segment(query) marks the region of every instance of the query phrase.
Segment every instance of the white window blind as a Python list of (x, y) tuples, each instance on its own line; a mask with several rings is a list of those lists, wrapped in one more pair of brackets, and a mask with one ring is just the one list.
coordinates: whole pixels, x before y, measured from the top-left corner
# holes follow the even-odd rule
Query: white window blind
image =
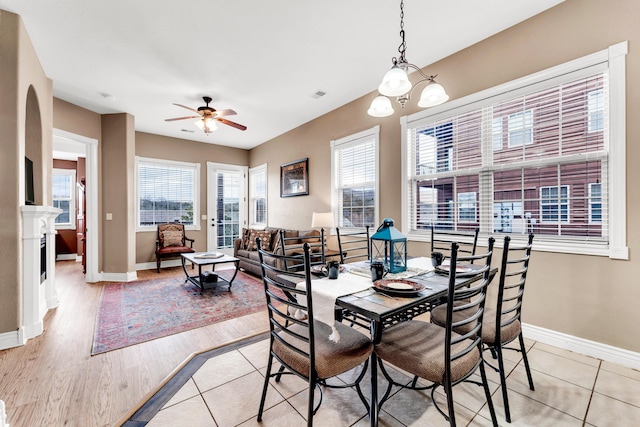
[[(610, 169), (611, 143), (618, 147), (626, 141), (611, 137), (611, 128), (610, 71), (606, 60), (592, 60), (590, 64), (570, 64), (551, 73), (540, 73), (537, 79), (529, 78), (475, 95), (408, 118), (403, 118), (403, 141), (406, 158), (403, 170), (405, 233), (416, 239), (425, 239), (432, 224), (437, 228), (463, 230), (479, 227), (483, 235), (502, 233), (516, 235), (534, 232), (538, 246), (546, 246), (551, 250), (572, 250), (576, 244), (588, 244), (585, 253), (609, 254), (611, 212), (619, 214), (620, 194), (613, 196), (615, 207), (611, 204), (611, 180), (620, 181), (619, 171)], [(615, 112), (620, 108), (619, 99), (615, 104)]]
[(139, 228), (151, 227), (155, 229), (157, 224), (172, 222), (180, 222), (190, 229), (196, 229), (199, 224), (199, 210), (198, 206), (199, 190), (200, 164), (170, 161), (136, 157), (137, 195), (138, 202), (137, 217), (137, 224)]
[(378, 152), (379, 126), (331, 142), (332, 156), (332, 201), (335, 225), (342, 228), (360, 228), (377, 225), (378, 219)]
[(249, 169), (249, 177), (250, 225), (252, 227), (262, 227), (267, 225), (267, 163), (259, 166)]

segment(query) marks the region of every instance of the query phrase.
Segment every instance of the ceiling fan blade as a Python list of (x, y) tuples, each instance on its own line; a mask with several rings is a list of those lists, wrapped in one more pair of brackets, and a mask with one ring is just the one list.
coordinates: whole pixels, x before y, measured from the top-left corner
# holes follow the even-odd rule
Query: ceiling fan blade
[(186, 117), (181, 117), (175, 118), (165, 119), (165, 121), (173, 121), (189, 119), (196, 118), (200, 118), (200, 116), (184, 116)]
[(187, 109), (196, 113), (200, 114), (198, 110), (192, 108), (181, 104), (175, 103), (172, 104), (186, 109)]
[(236, 128), (243, 131), (247, 129), (247, 127), (243, 125), (227, 120), (223, 118), (216, 118), (216, 120), (222, 122), (222, 123)]
[(232, 115), (236, 115), (237, 113), (232, 109), (226, 109), (224, 110), (220, 110), (216, 112), (216, 116), (219, 117)]

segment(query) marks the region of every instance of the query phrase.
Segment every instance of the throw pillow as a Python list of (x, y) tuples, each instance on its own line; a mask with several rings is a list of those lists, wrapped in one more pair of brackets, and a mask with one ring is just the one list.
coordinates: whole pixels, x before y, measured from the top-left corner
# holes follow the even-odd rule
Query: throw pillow
[(242, 228), (241, 240), (242, 238), (241, 243), (240, 249), (242, 249), (247, 250), (249, 246), (250, 230), (246, 228)]
[(272, 231), (268, 230), (251, 230), (250, 235), (250, 241), (247, 250), (252, 251), (257, 249), (256, 239), (259, 238), (261, 239), (262, 246), (264, 250), (270, 250), (271, 246), (271, 241)]
[(182, 232), (178, 231), (163, 231), (162, 233), (163, 237), (164, 247), (171, 246), (181, 246), (183, 245), (182, 236)]

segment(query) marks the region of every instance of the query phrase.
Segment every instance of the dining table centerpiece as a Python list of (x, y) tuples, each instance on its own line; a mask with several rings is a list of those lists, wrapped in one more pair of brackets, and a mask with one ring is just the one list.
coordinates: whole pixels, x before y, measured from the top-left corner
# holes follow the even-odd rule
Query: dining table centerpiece
[(391, 274), (407, 271), (407, 238), (398, 230), (394, 226), (394, 220), (390, 218), (385, 218), (377, 230), (371, 237), (371, 262), (382, 262)]

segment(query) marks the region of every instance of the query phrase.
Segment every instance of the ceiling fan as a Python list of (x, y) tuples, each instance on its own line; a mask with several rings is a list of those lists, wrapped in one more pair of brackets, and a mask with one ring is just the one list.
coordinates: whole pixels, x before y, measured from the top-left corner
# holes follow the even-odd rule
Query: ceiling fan
[(221, 110), (217, 110), (208, 105), (212, 100), (212, 98), (204, 95), (203, 99), (206, 104), (205, 106), (198, 107), (197, 110), (181, 104), (175, 103), (172, 104), (192, 111), (198, 114), (189, 116), (166, 119), (164, 121), (175, 121), (195, 118), (200, 119), (194, 123), (207, 134), (212, 132), (217, 129), (215, 122), (217, 121), (243, 131), (247, 129), (247, 127), (224, 118), (222, 117), (237, 114), (234, 110), (230, 109)]

